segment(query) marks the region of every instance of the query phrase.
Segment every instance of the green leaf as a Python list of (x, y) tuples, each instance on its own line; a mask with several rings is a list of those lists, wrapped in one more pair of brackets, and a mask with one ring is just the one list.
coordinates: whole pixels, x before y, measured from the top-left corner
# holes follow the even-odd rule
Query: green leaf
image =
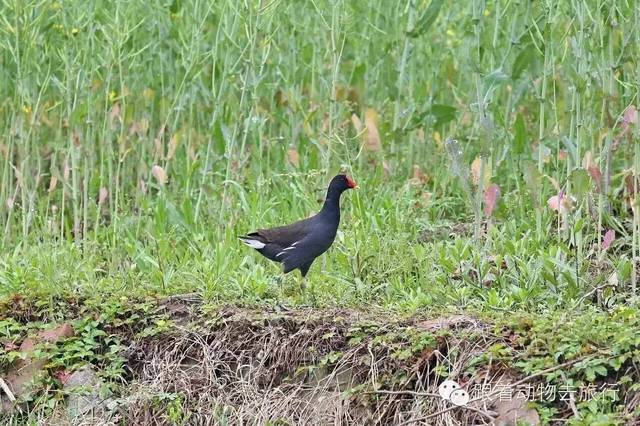
[(517, 80), (528, 67), (529, 69), (536, 59), (537, 50), (530, 44), (524, 46), (524, 47), (514, 61), (512, 68), (511, 76), (512, 80)]
[(503, 72), (500, 67), (484, 77), (484, 84), (487, 89), (498, 86), (508, 80), (508, 76)]
[(595, 371), (599, 376), (606, 377), (608, 373), (606, 367), (602, 365), (599, 365), (594, 368)]
[(514, 153), (519, 154), (524, 153), (526, 141), (526, 127), (524, 119), (521, 113), (518, 114), (514, 123)]
[(452, 121), (455, 118), (457, 110), (455, 107), (449, 105), (439, 104), (433, 104), (430, 113), (435, 119), (434, 128)]
[(575, 169), (571, 174), (569, 179), (571, 183), (572, 190), (571, 192), (580, 200), (582, 200), (589, 190), (590, 186), (590, 181), (588, 173), (583, 169)]
[(413, 38), (418, 37), (426, 33), (431, 26), (435, 21), (445, 0), (432, 0), (431, 2), (425, 11), (418, 19), (413, 29), (407, 33), (408, 36)]
[(585, 375), (586, 379), (590, 382), (593, 382), (595, 379), (595, 372), (592, 368), (588, 367), (585, 370)]
[(171, 5), (169, 9), (171, 13), (177, 13), (180, 9), (181, 5), (181, 1), (179, 0), (174, 0)]
[(532, 198), (535, 206), (538, 207), (539, 205), (539, 201), (541, 182), (541, 175), (537, 168), (535, 164), (531, 162), (525, 162), (524, 167), (523, 174), (525, 182)]

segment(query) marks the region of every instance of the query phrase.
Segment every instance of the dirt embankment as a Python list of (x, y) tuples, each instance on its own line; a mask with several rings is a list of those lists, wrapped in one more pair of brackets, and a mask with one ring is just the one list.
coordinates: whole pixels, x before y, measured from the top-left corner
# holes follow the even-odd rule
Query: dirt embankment
[[(537, 399), (535, 395), (517, 395), (518, 390), (542, 385), (543, 376), (581, 362), (581, 358), (552, 366), (526, 377), (504, 363), (492, 361), (495, 348), (518, 344), (511, 330), (500, 330), (471, 316), (453, 315), (436, 319), (393, 317), (389, 315), (340, 310), (299, 309), (286, 311), (209, 306), (195, 299), (177, 297), (147, 304), (144, 313), (124, 314), (134, 321), (124, 319), (102, 328), (111, 340), (119, 342), (123, 368), (118, 380), (106, 383), (100, 362), (91, 363), (73, 373), (57, 363), (39, 363), (38, 368), (60, 381), (63, 398), (57, 397), (48, 408), (39, 407), (38, 417), (44, 424), (119, 424), (154, 425), (187, 424), (199, 425), (238, 424), (307, 425), (396, 424), (464, 425), (473, 424), (514, 424), (518, 420), (538, 425), (542, 418), (527, 404)], [(25, 404), (21, 395), (9, 406), (4, 394), (5, 412), (3, 418), (14, 425), (34, 414), (34, 399)], [(459, 406), (443, 398), (438, 388), (446, 378), (454, 380), (469, 394), (470, 402)], [(575, 401), (557, 402), (556, 417), (572, 417)], [(77, 392), (67, 391), (68, 381), (85, 386), (83, 399), (77, 400)], [(24, 370), (13, 365), (6, 366), (4, 376), (11, 377)], [(140, 322), (134, 315), (144, 315), (146, 327), (131, 326)], [(640, 397), (628, 395), (632, 411)], [(59, 382), (50, 380), (49, 387)]]

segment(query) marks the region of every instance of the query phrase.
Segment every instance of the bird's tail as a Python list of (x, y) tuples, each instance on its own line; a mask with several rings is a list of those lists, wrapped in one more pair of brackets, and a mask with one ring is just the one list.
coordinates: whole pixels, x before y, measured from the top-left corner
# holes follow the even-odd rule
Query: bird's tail
[(255, 238), (247, 236), (239, 236), (238, 238), (245, 244), (250, 247), (258, 250), (264, 248), (265, 244), (265, 243)]

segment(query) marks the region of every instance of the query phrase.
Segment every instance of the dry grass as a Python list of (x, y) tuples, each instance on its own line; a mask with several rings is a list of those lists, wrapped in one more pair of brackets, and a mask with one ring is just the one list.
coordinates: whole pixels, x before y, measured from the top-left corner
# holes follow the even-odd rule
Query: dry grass
[[(484, 325), (471, 317), (455, 316), (438, 321), (420, 321), (374, 317), (370, 314), (339, 311), (295, 311), (284, 313), (226, 309), (213, 322), (196, 324), (183, 321), (184, 310), (176, 309), (174, 299), (171, 310), (183, 319), (174, 335), (142, 340), (132, 346), (129, 353), (129, 364), (135, 376), (131, 394), (122, 401), (123, 414), (127, 424), (162, 425), (177, 421), (168, 417), (167, 403), (157, 403), (168, 395), (179, 395), (180, 419), (190, 424), (344, 424), (396, 424), (448, 408), (437, 395), (436, 369), (444, 368), (453, 377), (462, 378), (468, 363), (498, 339), (484, 332)], [(420, 349), (404, 357), (399, 354), (412, 345), (409, 341), (395, 341), (393, 336), (408, 332), (417, 335), (455, 329), (456, 333), (438, 333), (436, 348)], [(479, 414), (458, 408), (439, 416), (435, 424), (463, 424)]]

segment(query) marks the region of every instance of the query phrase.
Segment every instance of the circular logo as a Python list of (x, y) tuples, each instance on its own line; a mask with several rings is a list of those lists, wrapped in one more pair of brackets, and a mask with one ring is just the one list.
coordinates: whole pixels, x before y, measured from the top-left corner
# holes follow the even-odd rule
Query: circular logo
[(456, 389), (460, 389), (460, 385), (456, 382), (452, 380), (445, 380), (445, 381), (441, 383), (438, 389), (439, 394), (442, 398), (446, 400), (450, 400), (451, 395)]
[(463, 406), (467, 404), (469, 402), (470, 398), (469, 394), (463, 389), (455, 389), (450, 395), (449, 399), (454, 405), (459, 406)]

